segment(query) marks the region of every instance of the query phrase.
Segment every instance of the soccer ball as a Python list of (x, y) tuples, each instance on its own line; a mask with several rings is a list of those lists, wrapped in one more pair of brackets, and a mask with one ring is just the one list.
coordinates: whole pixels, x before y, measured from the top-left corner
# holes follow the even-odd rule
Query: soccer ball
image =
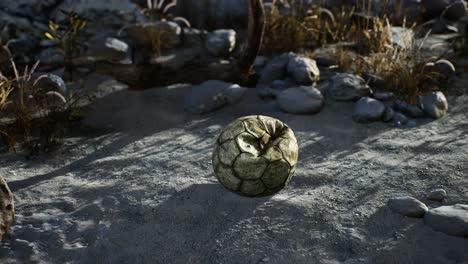
[(298, 145), (292, 129), (282, 122), (274, 118), (256, 115), (257, 116), (250, 116), (242, 117), (234, 121), (224, 128), (217, 140), (212, 159), (213, 167), (217, 178), (222, 185), (227, 189), (243, 196), (252, 197), (257, 197), (273, 195), (285, 187), (291, 179), (295, 171), (298, 158)]

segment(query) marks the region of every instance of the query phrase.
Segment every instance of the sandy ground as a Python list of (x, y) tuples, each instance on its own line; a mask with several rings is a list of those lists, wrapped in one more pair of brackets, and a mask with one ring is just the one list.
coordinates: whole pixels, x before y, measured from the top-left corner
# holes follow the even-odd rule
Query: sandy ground
[[(0, 171), (14, 192), (17, 211), (15, 224), (10, 235), (0, 248), (0, 263), (296, 263), (468, 263), (468, 240), (433, 231), (419, 219), (406, 218), (390, 212), (385, 203), (391, 196), (412, 195), (427, 203), (429, 207), (468, 202), (468, 95), (450, 99), (450, 113), (438, 121), (418, 120), (418, 126), (410, 129), (396, 129), (385, 123), (355, 124), (351, 117), (353, 103), (328, 102), (323, 111), (315, 115), (292, 115), (281, 113), (274, 104), (261, 101), (251, 89), (241, 102), (210, 114), (197, 116), (183, 111), (183, 95), (190, 87), (181, 85), (138, 92), (118, 91), (97, 100), (86, 112), (86, 124), (94, 128), (77, 132), (75, 137), (66, 138), (64, 149), (54, 157), (40, 156), (26, 162), (23, 154), (2, 153), (0, 157)], [(215, 179), (211, 165), (211, 153), (220, 129), (235, 118), (252, 114), (263, 114), (281, 119), (294, 129), (300, 146), (300, 153), (298, 169), (289, 186), (277, 195), (264, 198), (245, 198), (226, 191)], [(433, 187), (444, 187), (450, 196), (442, 203), (426, 201), (424, 194)]]

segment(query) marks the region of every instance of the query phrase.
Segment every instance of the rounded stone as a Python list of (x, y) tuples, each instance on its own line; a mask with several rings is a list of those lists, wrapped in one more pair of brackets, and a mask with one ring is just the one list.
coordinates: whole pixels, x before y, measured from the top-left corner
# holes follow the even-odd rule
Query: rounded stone
[(215, 175), (221, 184), (227, 189), (244, 196), (252, 197), (272, 195), (278, 192), (286, 186), (294, 174), (295, 168), (298, 158), (298, 144), (292, 129), (279, 120), (265, 116), (246, 116), (235, 120), (224, 128), (216, 143), (215, 149), (212, 157)]

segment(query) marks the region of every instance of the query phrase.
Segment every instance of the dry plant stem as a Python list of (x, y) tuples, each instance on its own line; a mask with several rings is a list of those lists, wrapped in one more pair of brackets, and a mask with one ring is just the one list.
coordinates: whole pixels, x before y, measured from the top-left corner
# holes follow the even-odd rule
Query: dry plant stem
[[(196, 61), (191, 61), (178, 68), (172, 68), (158, 63), (152, 64), (146, 63), (125, 65), (102, 60), (96, 60), (92, 58), (78, 58), (73, 60), (73, 67), (85, 66), (93, 69), (98, 72), (110, 75), (114, 77), (118, 80), (129, 85), (131, 89), (138, 90), (178, 83), (200, 83), (206, 80), (213, 79), (248, 85), (252, 83), (253, 75), (252, 66), (259, 51), (263, 36), (265, 20), (264, 6), (262, 0), (250, 0), (247, 2), (249, 11), (248, 22), (248, 36), (239, 58), (228, 63), (221, 63), (203, 64)], [(188, 74), (180, 74), (183, 72)]]

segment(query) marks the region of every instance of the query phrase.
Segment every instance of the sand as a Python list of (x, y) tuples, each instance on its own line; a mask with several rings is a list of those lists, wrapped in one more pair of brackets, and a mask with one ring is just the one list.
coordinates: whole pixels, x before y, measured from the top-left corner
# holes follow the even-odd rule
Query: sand
[[(450, 111), (444, 118), (434, 121), (422, 119), (415, 128), (399, 129), (385, 123), (357, 124), (351, 118), (353, 104), (327, 101), (323, 111), (315, 115), (291, 115), (280, 112), (274, 103), (265, 102), (258, 98), (256, 89), (249, 90), (241, 102), (205, 115), (193, 115), (184, 111), (183, 96), (191, 86), (179, 85), (136, 92), (121, 90), (119, 86), (108, 82), (101, 85), (107, 89), (85, 111), (85, 126), (65, 139), (64, 148), (53, 157), (42, 154), (26, 161), (26, 152), (0, 154), (0, 172), (15, 194), (16, 220), (9, 236), (0, 247), (0, 263), (297, 263), (468, 263), (468, 239), (445, 235), (424, 225), (422, 220), (403, 217), (390, 211), (386, 205), (389, 198), (402, 195), (411, 195), (426, 203), (429, 207), (468, 202), (468, 96), (450, 98)], [(245, 198), (225, 190), (216, 180), (211, 165), (211, 153), (221, 128), (239, 116), (261, 114), (281, 119), (294, 130), (300, 146), (298, 169), (289, 186), (275, 196), (262, 198)], [(423, 196), (434, 187), (443, 187), (449, 196), (443, 203), (427, 201)]]

